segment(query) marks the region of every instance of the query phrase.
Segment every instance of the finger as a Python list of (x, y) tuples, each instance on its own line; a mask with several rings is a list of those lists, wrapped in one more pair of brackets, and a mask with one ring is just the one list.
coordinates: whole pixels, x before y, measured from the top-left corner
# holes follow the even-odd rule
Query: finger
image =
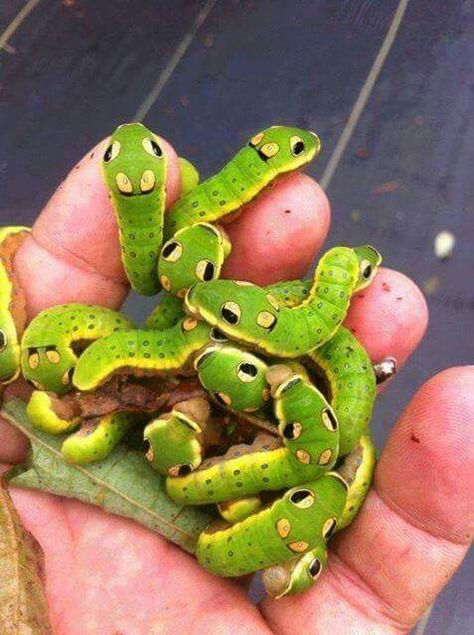
[(425, 384), (410, 403), (390, 437), (376, 472), (375, 485), (354, 524), (336, 540), (328, 571), (311, 591), (301, 597), (277, 602), (269, 601), (264, 604), (264, 613), (279, 633), (296, 632), (311, 625), (310, 632), (365, 633), (383, 634), (408, 632), (454, 573), (465, 555), (473, 534), (474, 502), (474, 429), (471, 424), (474, 417), (474, 366), (445, 370)]
[(224, 277), (247, 280), (263, 285), (279, 281), (300, 278), (306, 273), (326, 238), (330, 222), (330, 207), (325, 194), (314, 180), (305, 174), (295, 173), (279, 179), (253, 202), (244, 207), (241, 214), (230, 225), (226, 225), (232, 244), (232, 251), (224, 269)]
[(426, 330), (428, 322), (428, 308), (422, 292), (412, 280), (400, 272), (382, 268), (371, 285), (353, 298), (346, 322), (347, 326), (366, 348), (372, 360), (379, 361), (388, 356), (394, 356), (400, 366), (417, 347)]
[[(25, 240), (15, 257), (15, 268), (20, 284), (26, 293), (29, 317), (49, 306), (69, 302), (96, 303), (113, 307), (119, 307), (127, 292), (128, 287), (121, 262), (117, 224), (102, 174), (102, 157), (108, 141), (104, 139), (78, 163), (54, 194), (33, 226), (32, 235)], [(180, 179), (177, 157), (171, 146), (162, 140), (168, 158), (167, 191), (167, 204), (173, 203), (179, 193)]]

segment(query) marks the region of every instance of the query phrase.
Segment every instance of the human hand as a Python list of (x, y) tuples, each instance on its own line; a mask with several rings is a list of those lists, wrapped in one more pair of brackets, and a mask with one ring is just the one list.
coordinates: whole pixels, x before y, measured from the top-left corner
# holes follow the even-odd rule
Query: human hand
[[(127, 520), (74, 501), (26, 490), (13, 491), (14, 501), (27, 528), (36, 536), (45, 554), (46, 584), (54, 633), (72, 635), (167, 633), (283, 633), (382, 634), (407, 632), (455, 571), (466, 551), (472, 531), (472, 504), (474, 488), (472, 421), (474, 414), (474, 367), (447, 370), (426, 383), (412, 401), (391, 434), (377, 469), (374, 487), (356, 521), (332, 543), (329, 566), (315, 586), (301, 596), (251, 605), (243, 582), (218, 579), (201, 569), (193, 558), (165, 539)], [(15, 259), (16, 272), (26, 293), (30, 318), (47, 306), (74, 301), (120, 306), (128, 289), (122, 269), (115, 218), (102, 179), (100, 163), (106, 143), (102, 142), (76, 166), (45, 208)], [(322, 191), (309, 177), (293, 173), (262, 194), (228, 229), (234, 248), (225, 270), (226, 276), (265, 284), (303, 276), (325, 239), (329, 226), (329, 205)], [(375, 361), (393, 354), (401, 365), (419, 343), (427, 325), (427, 309), (419, 289), (403, 275), (383, 268), (370, 288), (355, 298), (347, 321)], [(0, 421), (0, 462), (20, 462), (26, 450), (26, 440), (6, 424)], [(179, 176), (175, 152), (167, 145), (169, 160), (168, 204), (179, 194)]]

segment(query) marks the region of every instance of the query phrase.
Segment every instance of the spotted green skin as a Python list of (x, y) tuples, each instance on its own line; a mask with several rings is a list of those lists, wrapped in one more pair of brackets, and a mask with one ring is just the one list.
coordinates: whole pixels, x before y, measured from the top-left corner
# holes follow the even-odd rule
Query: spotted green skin
[(158, 255), (163, 241), (163, 221), (166, 199), (167, 158), (162, 146), (161, 140), (141, 123), (132, 123), (119, 126), (112, 135), (103, 157), (103, 168), (105, 180), (118, 221), (122, 260), (127, 277), (134, 289), (139, 293), (145, 295), (155, 294), (159, 288), (157, 272)]
[(321, 392), (297, 374), (293, 374), (279, 385), (274, 394), (274, 405), (276, 417), (279, 421), (278, 431), (284, 445), (276, 449), (252, 453), (219, 461), (207, 467), (203, 464), (200, 469), (187, 475), (167, 479), (166, 486), (169, 496), (176, 502), (192, 505), (215, 503), (256, 494), (262, 491), (283, 489), (319, 477), (334, 465), (338, 455), (339, 433), (336, 416)]
[(79, 341), (82, 346), (112, 333), (116, 333), (133, 328), (133, 323), (117, 311), (98, 305), (73, 304), (60, 305), (44, 310), (33, 319), (25, 331), (22, 341), (21, 367), (24, 378), (40, 390), (48, 390), (61, 395), (72, 388), (71, 380), (79, 357), (74, 350), (74, 344)]
[(151, 421), (144, 429), (144, 439), (148, 442), (149, 446), (146, 456), (154, 469), (165, 475), (177, 475), (196, 468), (201, 464), (203, 452), (200, 437), (202, 430), (198, 423), (188, 416), (178, 410), (174, 410)]
[(31, 423), (37, 428), (47, 433), (56, 435), (71, 432), (80, 425), (81, 421), (80, 417), (74, 417), (70, 419), (65, 419), (56, 413), (53, 406), (51, 394), (45, 391), (35, 390), (32, 393), (28, 403), (26, 412)]
[(267, 364), (251, 353), (234, 346), (224, 344), (208, 346), (195, 360), (194, 365), (200, 381), (203, 386), (217, 402), (234, 410), (248, 412), (255, 412), (261, 409), (270, 398), (270, 391), (266, 377)]
[(165, 292), (162, 296), (160, 303), (155, 307), (146, 320), (146, 326), (148, 329), (161, 331), (173, 327), (184, 318), (184, 314), (183, 303), (182, 299)]
[[(343, 529), (351, 523), (359, 512), (369, 491), (372, 482), (375, 466), (375, 457), (376, 453), (373, 443), (368, 435), (363, 435), (360, 439), (357, 447), (347, 456), (337, 471), (347, 485), (347, 495), (343, 509), (338, 519), (336, 531)], [(320, 545), (312, 551), (290, 562), (277, 564), (266, 569), (263, 573), (262, 579), (267, 593), (272, 597), (277, 598), (302, 592), (312, 586), (319, 577), (326, 564), (327, 554), (324, 545)]]
[(197, 170), (193, 164), (183, 157), (179, 157), (178, 160), (181, 179), (181, 196), (185, 195), (196, 187), (199, 183), (199, 174)]
[(114, 413), (93, 420), (85, 421), (79, 430), (67, 438), (62, 445), (61, 451), (67, 460), (74, 464), (83, 465), (104, 460), (109, 455), (132, 426), (134, 422), (133, 415), (125, 413)]
[[(292, 307), (282, 306), (266, 289), (250, 284), (227, 280), (216, 280), (206, 283), (198, 283), (188, 291), (185, 300), (186, 311), (217, 327), (229, 337), (268, 355), (283, 357), (299, 357), (324, 344), (333, 336), (346, 316), (352, 294), (371, 283), (381, 259), (379, 254), (370, 247), (364, 246), (360, 248), (335, 247), (324, 254), (317, 266), (308, 297), (299, 304)], [(367, 253), (372, 255), (372, 262), (367, 259)]]
[(17, 247), (29, 233), (29, 228), (20, 226), (0, 227), (0, 385), (9, 383), (18, 377), (20, 366), (20, 340), (24, 326), (23, 319), (21, 324), (16, 321), (12, 311), (15, 302), (24, 303), (21, 290), (15, 278), (13, 271), (13, 257), (14, 253), (9, 247), (10, 240), (14, 240)]
[(269, 567), (263, 571), (262, 578), (265, 589), (270, 596), (276, 599), (286, 596), (296, 595), (308, 589), (318, 580), (326, 566), (327, 562), (327, 549), (325, 544), (321, 543), (309, 551), (299, 558)]
[(230, 252), (230, 242), (221, 230), (207, 223), (200, 223), (195, 225), (181, 229), (168, 241), (164, 244), (159, 256), (158, 269), (160, 283), (167, 292), (177, 296), (183, 299), (187, 290), (197, 282), (214, 280), (219, 277), (224, 260)]
[(195, 354), (212, 341), (213, 328), (202, 322), (196, 322), (193, 318), (187, 317), (174, 326), (164, 331), (131, 330), (106, 336), (94, 343), (81, 355), (74, 374), (74, 386), (81, 391), (93, 390), (107, 381), (115, 372), (143, 372), (156, 375), (175, 374), (187, 371)]
[(269, 507), (233, 525), (214, 530), (212, 526), (201, 534), (198, 541), (196, 555), (201, 566), (215, 574), (226, 577), (243, 575), (290, 560), (325, 544), (335, 529), (344, 508), (347, 495), (347, 486), (337, 474), (330, 472), (317, 479), (291, 489)]
[(315, 158), (321, 147), (320, 140), (314, 133), (299, 129), (285, 126), (273, 126), (252, 137), (247, 145), (236, 154), (217, 174), (203, 182), (187, 194), (181, 197), (171, 208), (165, 218), (165, 240), (169, 239), (180, 229), (202, 221), (214, 222), (236, 211), (254, 198), (270, 183), (280, 175), (301, 168)]

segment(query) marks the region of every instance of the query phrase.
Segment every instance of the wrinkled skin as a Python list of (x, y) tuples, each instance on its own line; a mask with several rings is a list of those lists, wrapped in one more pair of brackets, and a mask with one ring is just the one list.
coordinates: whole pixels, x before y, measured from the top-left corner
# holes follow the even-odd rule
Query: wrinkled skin
[[(267, 602), (256, 608), (247, 599), (245, 583), (224, 581), (201, 570), (192, 558), (155, 534), (131, 522), (74, 501), (30, 491), (13, 491), (14, 500), (24, 521), (43, 547), (52, 623), (57, 634), (80, 635), (199, 633), (223, 635), (304, 632), (308, 635), (329, 632), (335, 635), (406, 633), (456, 570), (465, 554), (472, 530), (473, 466), (474, 367), (445, 370), (420, 389), (394, 428), (378, 466), (374, 487), (360, 516), (332, 545), (328, 567), (316, 586), (299, 597)], [(120, 260), (115, 219), (102, 180), (100, 159), (107, 143), (103, 142), (77, 166), (49, 203), (16, 257), (16, 270), (26, 290), (30, 317), (49, 305), (67, 302), (105, 303), (116, 309), (128, 292)], [(323, 193), (309, 177), (295, 173), (268, 190), (228, 228), (234, 249), (225, 270), (226, 275), (263, 284), (303, 276), (325, 238), (329, 224), (329, 205)], [(370, 288), (354, 300), (347, 322), (367, 348), (374, 361), (393, 354), (401, 365), (417, 346), (427, 325), (427, 309), (419, 289), (403, 275), (383, 268)], [(21, 461), (27, 446), (22, 437), (3, 422), (0, 426), (0, 458), (5, 464)], [(177, 197), (179, 187), (176, 154), (166, 145), (170, 163), (168, 203)]]

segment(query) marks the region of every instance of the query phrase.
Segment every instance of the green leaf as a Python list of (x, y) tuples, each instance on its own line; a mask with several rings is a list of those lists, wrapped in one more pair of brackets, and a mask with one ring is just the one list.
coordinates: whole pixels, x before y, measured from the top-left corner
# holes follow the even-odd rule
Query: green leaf
[(0, 479), (0, 560), (1, 564), (0, 587), (0, 632), (4, 635), (17, 635), (21, 633), (34, 633), (40, 635), (51, 635), (52, 631), (49, 622), (48, 607), (40, 574), (42, 555), (41, 549), (33, 536), (24, 529), (21, 523), (4, 483)]
[(132, 519), (160, 534), (189, 552), (194, 553), (197, 539), (201, 531), (216, 518), (216, 512), (207, 508), (186, 507), (175, 503), (166, 495), (164, 477), (151, 468), (142, 453), (121, 445), (104, 461), (86, 466), (79, 466), (68, 463), (59, 450), (65, 436), (51, 436), (34, 428), (27, 417), (25, 403), (17, 399), (12, 399), (6, 403), (0, 415), (24, 433), (31, 440), (30, 458), (21, 473), (17, 468), (6, 476), (13, 486), (37, 489), (63, 496), (75, 498), (86, 503), (98, 506), (109, 512)]

